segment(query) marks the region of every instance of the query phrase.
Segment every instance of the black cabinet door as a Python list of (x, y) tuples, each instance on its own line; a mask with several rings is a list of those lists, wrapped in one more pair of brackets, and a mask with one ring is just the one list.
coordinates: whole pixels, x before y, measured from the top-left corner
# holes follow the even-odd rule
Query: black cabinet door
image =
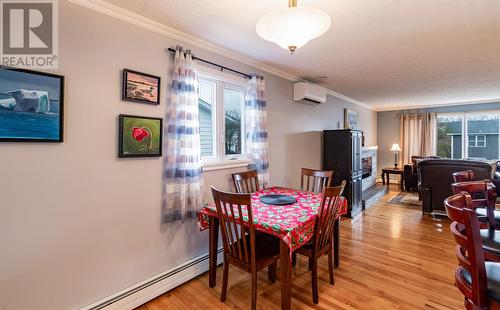
[(352, 176), (354, 177), (359, 175), (362, 174), (362, 160), (361, 156), (362, 134), (359, 132), (352, 132), (351, 140), (352, 156)]

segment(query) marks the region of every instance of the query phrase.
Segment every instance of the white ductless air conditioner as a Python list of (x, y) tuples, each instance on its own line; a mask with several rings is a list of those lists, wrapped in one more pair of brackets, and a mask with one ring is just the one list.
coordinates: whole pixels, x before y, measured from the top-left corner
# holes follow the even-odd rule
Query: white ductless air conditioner
[(298, 82), (293, 84), (293, 91), (294, 101), (298, 101), (304, 103), (313, 105), (325, 103), (327, 98), (327, 93), (326, 89), (316, 84), (309, 83), (305, 82)]

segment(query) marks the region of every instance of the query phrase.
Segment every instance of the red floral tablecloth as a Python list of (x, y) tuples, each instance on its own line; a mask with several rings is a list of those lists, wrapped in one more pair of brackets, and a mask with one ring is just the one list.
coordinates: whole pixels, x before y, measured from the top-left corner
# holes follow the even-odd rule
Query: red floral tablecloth
[[(290, 248), (293, 251), (309, 241), (312, 237), (316, 218), (321, 201), (322, 194), (302, 191), (279, 187), (273, 187), (268, 189), (260, 190), (252, 195), (252, 206), (254, 226), (258, 230), (278, 237), (284, 241)], [(260, 202), (260, 195), (277, 194), (291, 195), (297, 199), (297, 203), (285, 206), (271, 205)], [(209, 216), (217, 217), (217, 212), (214, 204), (207, 204), (198, 214), (198, 218), (201, 229), (207, 229), (209, 225)], [(347, 200), (343, 199), (343, 206), (340, 213), (341, 216), (347, 212)], [(243, 217), (246, 221), (246, 211), (243, 211)]]

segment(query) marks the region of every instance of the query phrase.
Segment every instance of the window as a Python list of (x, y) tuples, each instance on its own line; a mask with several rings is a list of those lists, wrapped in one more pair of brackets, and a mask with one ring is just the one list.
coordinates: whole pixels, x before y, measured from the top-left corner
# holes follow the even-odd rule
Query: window
[(437, 120), (437, 155), (443, 157), (448, 158), (452, 158), (457, 159), (462, 158), (462, 148), (463, 124), (462, 126), (463, 117), (455, 115), (438, 115)]
[(437, 155), (448, 158), (466, 158), (482, 160), (499, 159), (499, 133), (500, 111), (498, 112), (477, 113), (443, 114), (437, 116)]
[(210, 166), (226, 164), (230, 161), (232, 165), (236, 162), (247, 163), (244, 148), (244, 105), (245, 81), (241, 78), (225, 73), (204, 68), (200, 70), (199, 85), (199, 111), (201, 155), (204, 166)]
[(242, 146), (243, 126), (242, 122), (244, 95), (241, 89), (236, 89), (225, 86), (223, 91), (224, 93), (224, 121), (225, 141), (225, 145), (224, 149), (225, 155), (242, 155)]
[(216, 152), (215, 145), (215, 129), (214, 127), (215, 123), (216, 87), (216, 83), (210, 80), (200, 79), (199, 82), (199, 111), (200, 133), (201, 154), (202, 158), (211, 158), (215, 157)]
[(468, 140), (468, 147), (486, 147), (486, 136), (484, 135), (470, 135), (469, 133)]

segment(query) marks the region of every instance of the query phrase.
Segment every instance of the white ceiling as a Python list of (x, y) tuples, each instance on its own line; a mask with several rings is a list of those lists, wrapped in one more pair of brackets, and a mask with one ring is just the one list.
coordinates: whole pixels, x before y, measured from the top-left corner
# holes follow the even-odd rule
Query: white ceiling
[(298, 5), (319, 8), (327, 12), (332, 18), (332, 28), (323, 36), (310, 42), (293, 55), (274, 44), (263, 40), (255, 33), (255, 26), (260, 17), (270, 11), (288, 6), (286, 0), (105, 0), (108, 2), (241, 54), (251, 57), (288, 73), (315, 81), (319, 75), (327, 74), (329, 79), (320, 81), (323, 86), (371, 106), (378, 110), (470, 102), (500, 101), (500, 0), (299, 0)]

